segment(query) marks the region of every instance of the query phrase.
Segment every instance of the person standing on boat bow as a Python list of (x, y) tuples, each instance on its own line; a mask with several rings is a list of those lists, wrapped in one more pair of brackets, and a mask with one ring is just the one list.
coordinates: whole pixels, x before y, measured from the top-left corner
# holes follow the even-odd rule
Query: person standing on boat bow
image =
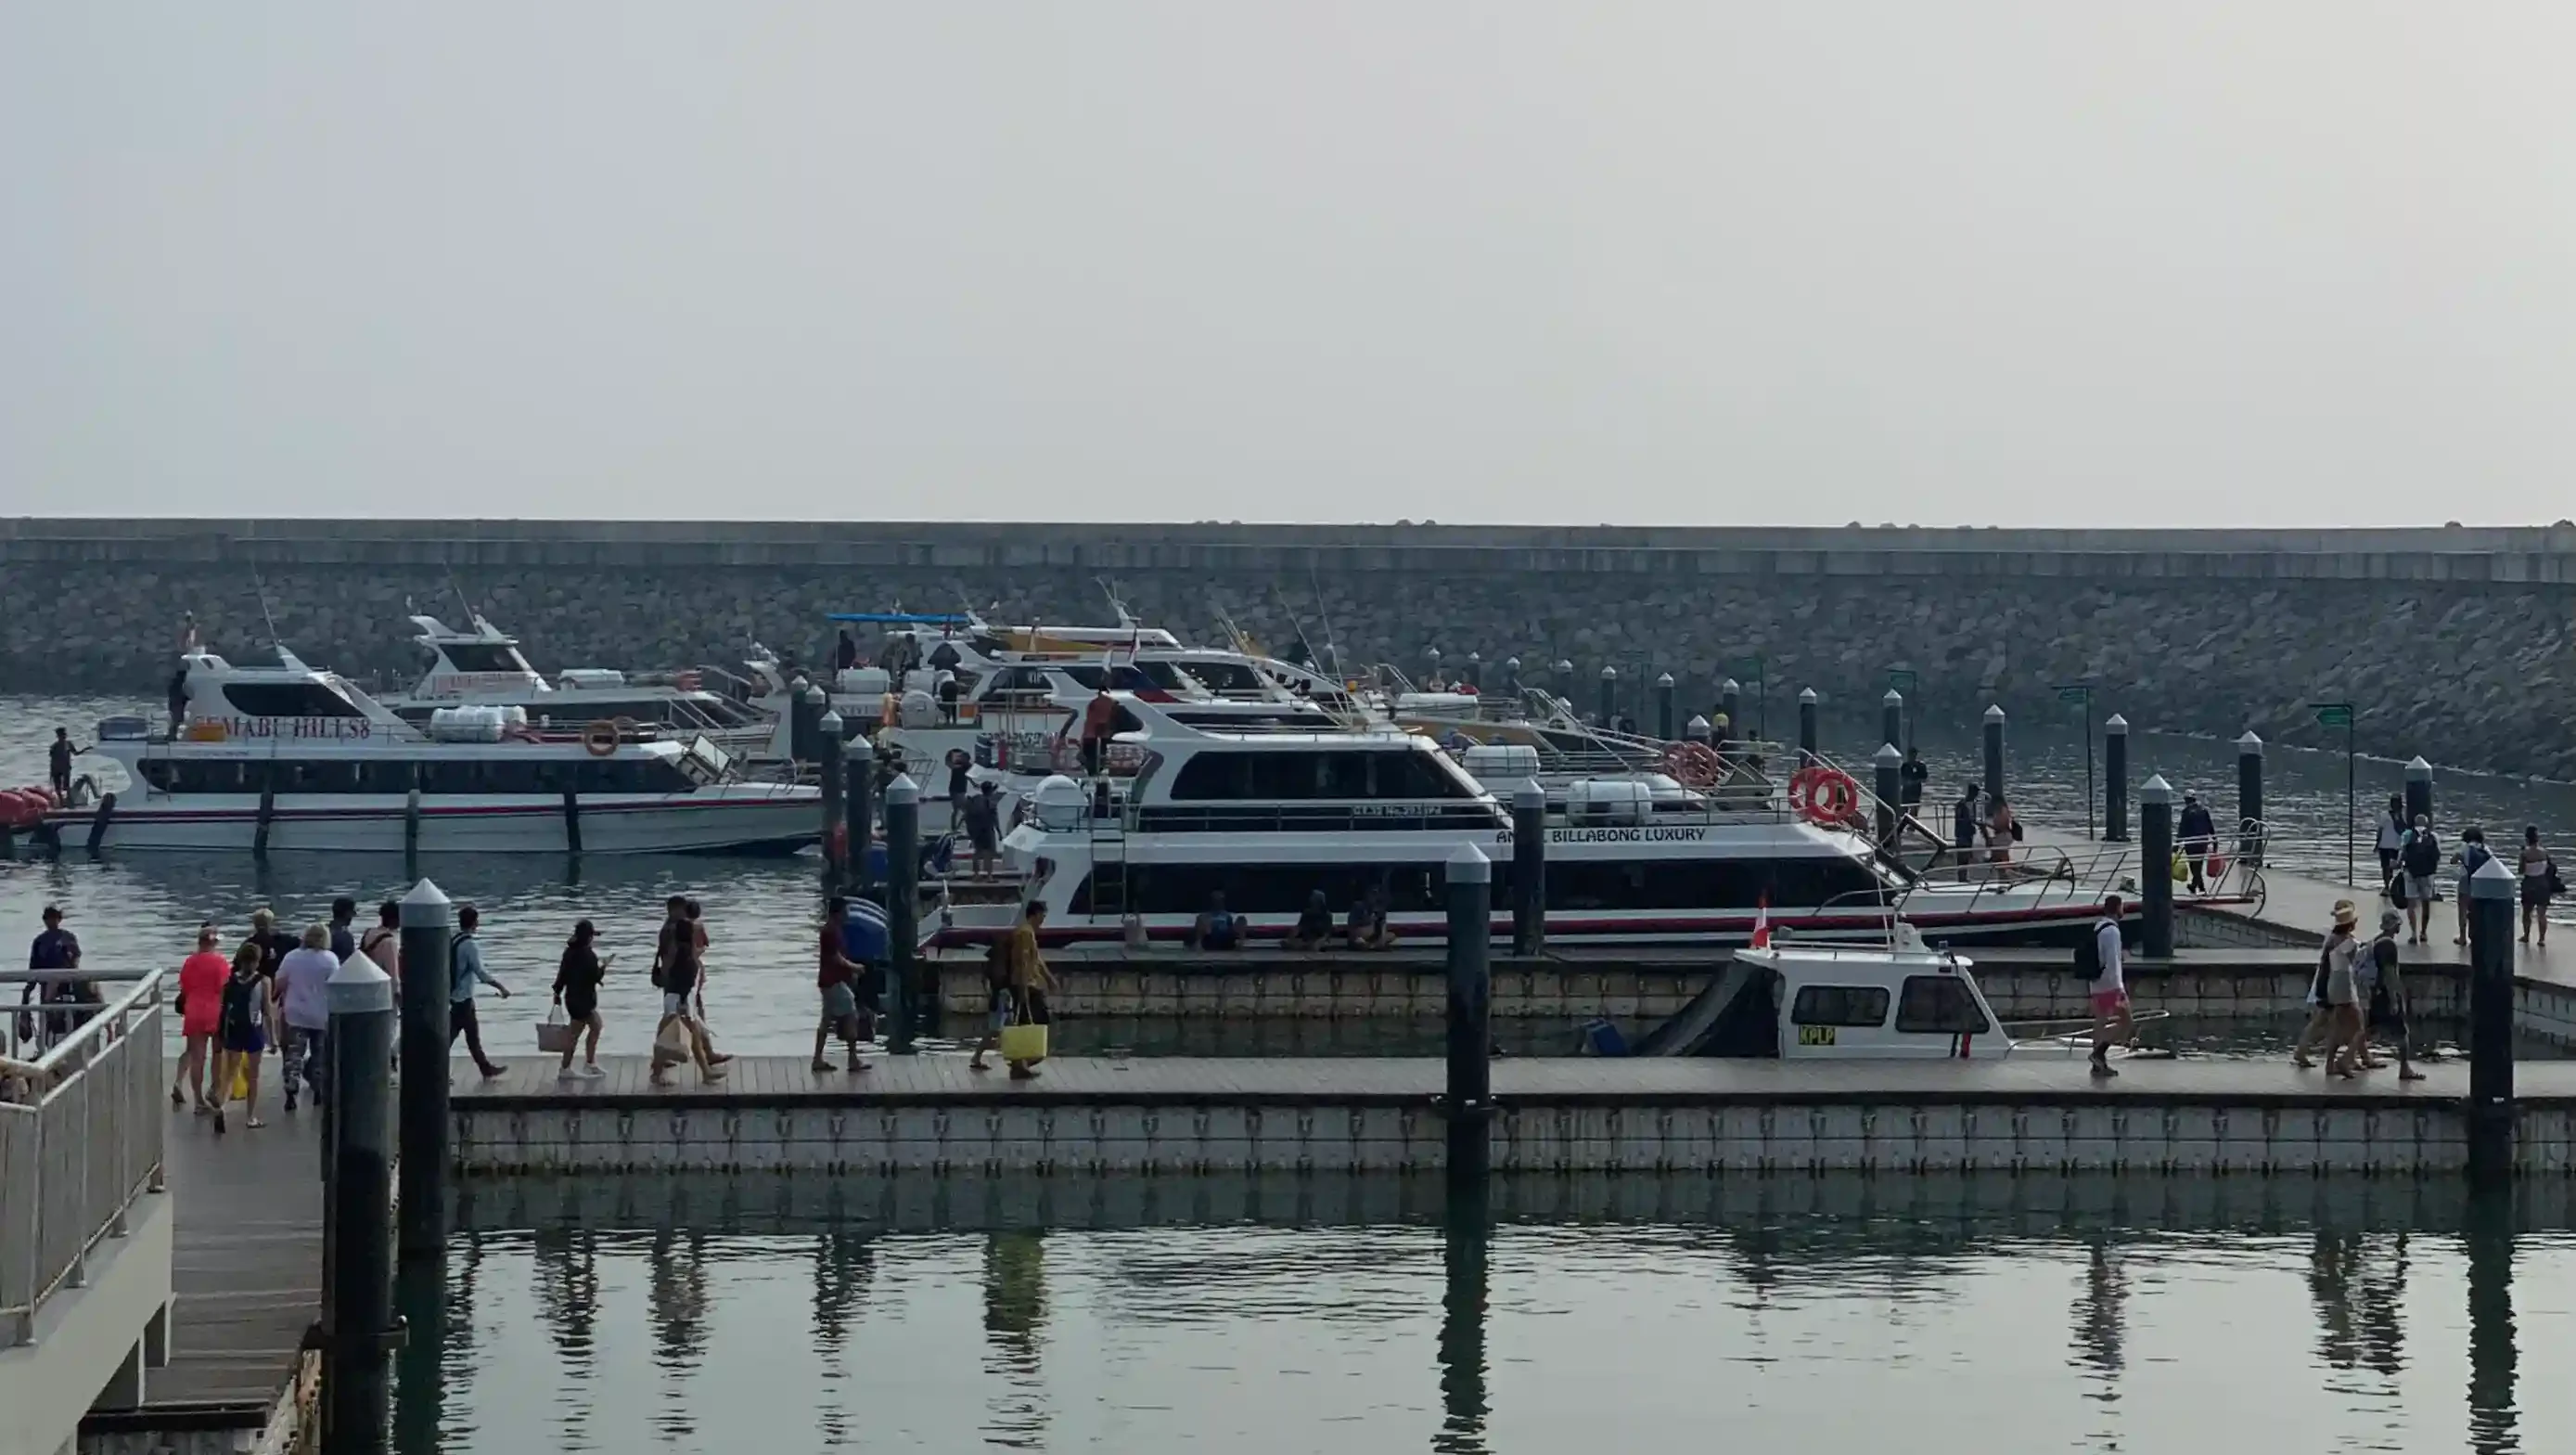
[(1962, 880), (1967, 877), (1967, 866), (1972, 862), (1983, 820), (1979, 801), (1982, 795), (1982, 785), (1971, 780), (1954, 807), (1953, 845)]
[(2123, 901), (2115, 894), (2105, 898), (2103, 917), (2094, 922), (2090, 948), (2093, 974), (2087, 990), (2094, 1019), (2090, 1071), (2094, 1077), (2110, 1077), (2118, 1074), (2108, 1063), (2108, 1052), (2116, 1037), (2120, 1044), (2134, 1044), (2136, 1031), (2123, 973), (2121, 923)]
[(77, 747), (71, 742), (67, 728), (57, 726), (54, 739), (48, 748), (48, 763), (49, 783), (59, 804), (68, 805), (71, 799), (74, 758), (88, 749)]

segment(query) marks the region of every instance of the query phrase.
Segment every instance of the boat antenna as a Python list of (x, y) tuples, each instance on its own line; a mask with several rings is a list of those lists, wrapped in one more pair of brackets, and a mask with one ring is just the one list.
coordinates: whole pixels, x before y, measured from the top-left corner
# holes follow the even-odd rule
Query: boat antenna
[(252, 568), (255, 589), (267, 628), (272, 648), (283, 648), (276, 628), (272, 611), (265, 593), (264, 578), (254, 562)]
[[(1335, 677), (1348, 680), (1343, 668), (1339, 651), (1320, 589), (1320, 583), (1311, 558), (1309, 564), (1310, 587), (1318, 602), (1319, 620), (1324, 631), (1326, 651), (1329, 653)], [(1309, 650), (1311, 656), (1313, 650), (1310, 643)]]
[(1132, 627), (1135, 623), (1120, 595), (1114, 578), (1096, 578), (1095, 582), (1104, 592), (1116, 618), (1116, 625)]
[(457, 595), (461, 607), (466, 613), (466, 625), (469, 630), (475, 628), (481, 620), (463, 589), (453, 570), (449, 568), (446, 573), (452, 591)]

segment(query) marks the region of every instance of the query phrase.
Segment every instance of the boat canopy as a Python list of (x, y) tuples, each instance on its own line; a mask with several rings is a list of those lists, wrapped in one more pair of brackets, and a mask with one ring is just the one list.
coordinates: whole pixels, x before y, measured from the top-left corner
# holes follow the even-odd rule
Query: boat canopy
[(971, 616), (960, 614), (932, 614), (889, 612), (838, 612), (826, 614), (826, 619), (837, 622), (894, 625), (931, 625), (964, 626), (972, 625), (974, 620)]

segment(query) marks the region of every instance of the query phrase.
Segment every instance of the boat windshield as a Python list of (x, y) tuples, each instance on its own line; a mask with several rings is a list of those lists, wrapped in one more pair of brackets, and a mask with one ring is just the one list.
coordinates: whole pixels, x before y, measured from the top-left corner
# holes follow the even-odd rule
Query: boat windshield
[(681, 760), (682, 769), (697, 785), (706, 786), (723, 781), (731, 772), (732, 758), (703, 735), (691, 740)]

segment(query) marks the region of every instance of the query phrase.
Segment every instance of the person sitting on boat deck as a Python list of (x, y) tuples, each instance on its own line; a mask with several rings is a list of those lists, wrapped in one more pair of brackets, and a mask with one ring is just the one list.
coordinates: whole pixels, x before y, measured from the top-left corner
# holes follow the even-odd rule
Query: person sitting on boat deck
[(1397, 938), (1389, 925), (1386, 909), (1377, 891), (1372, 890), (1355, 901), (1346, 918), (1345, 929), (1347, 944), (1354, 950), (1391, 948)]
[(976, 879), (986, 880), (994, 878), (996, 873), (1000, 832), (998, 786), (986, 781), (962, 806), (964, 826), (970, 842), (971, 872)]
[(1209, 897), (1208, 908), (1198, 915), (1186, 941), (1191, 949), (1217, 951), (1230, 951), (1242, 948), (1243, 932), (1241, 921), (1227, 909), (1222, 891), (1212, 891)]
[(70, 801), (73, 778), (72, 770), (75, 757), (89, 749), (74, 746), (66, 728), (58, 726), (53, 742), (48, 746), (48, 769), (50, 785), (58, 800), (66, 804)]
[(1119, 708), (1105, 683), (1084, 708), (1081, 724), (1080, 753), (1086, 776), (1097, 777), (1102, 773), (1110, 738), (1115, 734)]
[(1284, 942), (1285, 948), (1298, 951), (1318, 951), (1328, 947), (1334, 932), (1328, 897), (1324, 890), (1317, 889), (1310, 892), (1306, 905), (1294, 929)]
[(2175, 827), (2178, 847), (2187, 864), (2189, 893), (2205, 894), (2208, 888), (2205, 878), (2207, 864), (2216, 844), (2216, 830), (2213, 817), (2208, 808), (2198, 800), (2196, 793), (2187, 791)]
[(1972, 860), (1972, 852), (1978, 840), (1982, 818), (1979, 802), (1982, 795), (1982, 785), (1971, 780), (1954, 807), (1953, 847), (1964, 877), (1965, 868)]
[(836, 672), (850, 670), (856, 666), (860, 658), (860, 649), (851, 631), (844, 626), (838, 633), (835, 649), (834, 663)]

